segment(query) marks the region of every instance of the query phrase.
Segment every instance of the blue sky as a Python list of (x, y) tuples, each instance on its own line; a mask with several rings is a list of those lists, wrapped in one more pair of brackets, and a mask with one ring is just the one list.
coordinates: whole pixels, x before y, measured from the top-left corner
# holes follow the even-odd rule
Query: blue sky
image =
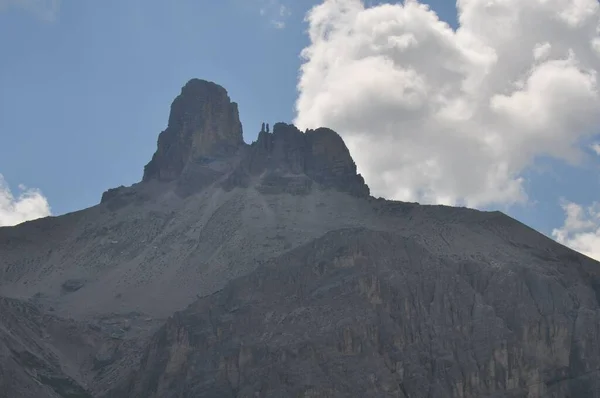
[[(185, 82), (193, 77), (211, 80), (225, 86), (234, 101), (238, 102), (246, 141), (254, 141), (262, 121), (290, 121), (297, 119), (301, 125), (331, 120), (332, 127), (344, 126), (337, 119), (318, 116), (318, 110), (296, 109), (295, 102), (313, 92), (307, 88), (298, 92), (302, 50), (314, 44), (307, 33), (317, 20), (305, 21), (308, 10), (323, 2), (319, 0), (286, 1), (262, 0), (176, 0), (172, 1), (134, 0), (50, 0), (46, 1), (0, 0), (0, 172), (17, 202), (20, 191), (19, 184), (38, 189), (46, 198), (55, 216), (97, 204), (103, 190), (121, 185), (129, 185), (140, 180), (143, 168), (155, 150), (158, 133), (165, 127), (171, 102)], [(594, 234), (596, 230), (594, 206), (600, 185), (597, 158), (587, 145), (595, 142), (595, 134), (588, 133), (580, 139), (583, 154), (573, 166), (559, 157), (549, 143), (548, 156), (536, 154), (535, 161), (518, 169), (527, 198), (523, 201), (463, 201), (484, 209), (498, 208), (550, 236), (554, 228), (564, 227), (566, 205), (580, 206), (573, 211), (587, 227), (576, 231)], [(456, 7), (451, 0), (426, 0), (438, 17), (454, 29), (458, 28)], [(370, 161), (354, 149), (353, 154), (360, 166)], [(334, 18), (332, 9), (323, 10), (323, 18)], [(401, 187), (404, 180), (392, 181), (385, 186)], [(317, 71), (305, 74), (308, 87)], [(448, 196), (448, 188), (439, 186), (440, 197)], [(369, 1), (364, 7), (375, 7), (385, 2)], [(391, 191), (380, 188), (384, 196), (394, 196)], [(318, 103), (322, 93), (310, 103)], [(376, 175), (395, 175), (386, 171)]]

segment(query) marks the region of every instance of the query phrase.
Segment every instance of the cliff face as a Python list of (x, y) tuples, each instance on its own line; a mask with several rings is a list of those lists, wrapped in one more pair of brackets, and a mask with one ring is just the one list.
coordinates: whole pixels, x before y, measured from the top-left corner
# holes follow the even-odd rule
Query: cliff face
[(98, 206), (58, 217), (51, 217), (0, 230), (0, 397), (248, 397), (350, 397), (453, 398), (500, 397), (555, 398), (599, 396), (600, 264), (570, 250), (498, 212), (388, 201), (372, 197), (340, 135), (326, 128), (304, 131), (283, 123), (263, 127), (254, 143), (244, 144), (236, 106), (220, 85), (195, 79), (187, 83), (173, 103), (167, 129), (160, 134), (157, 149), (139, 184), (107, 190)]
[(323, 128), (302, 132), (293, 125), (282, 123), (275, 123), (272, 134), (262, 129), (256, 141), (251, 145), (244, 160), (236, 171), (247, 176), (260, 176), (258, 187), (264, 193), (279, 193), (284, 192), (302, 194), (306, 194), (311, 191), (313, 182), (324, 188), (329, 188), (358, 197), (369, 197), (369, 189), (361, 175), (357, 173), (357, 168), (345, 144), (339, 135), (331, 129)]
[[(581, 274), (598, 267), (592, 260), (568, 269), (559, 265), (567, 251), (553, 253), (534, 249), (522, 258), (523, 263), (497, 268), (483, 259), (459, 260), (435, 252), (403, 235), (363, 229), (337, 230), (267, 263), (248, 276), (240, 278), (212, 296), (203, 298), (169, 319), (149, 343), (137, 372), (117, 393), (117, 397), (176, 397), (186, 395), (209, 397), (461, 397), (594, 397), (600, 385), (597, 375), (600, 358), (600, 345), (594, 331), (600, 319), (593, 285), (581, 285)], [(550, 261), (555, 265), (539, 269)]]
[(231, 102), (225, 89), (214, 83), (197, 79), (192, 79), (182, 88), (181, 93), (172, 103), (167, 129), (160, 133), (156, 152), (144, 169), (143, 181), (154, 179), (168, 181), (177, 179), (189, 163), (215, 158), (231, 156), (243, 145), (242, 128), (239, 118), (237, 103)]

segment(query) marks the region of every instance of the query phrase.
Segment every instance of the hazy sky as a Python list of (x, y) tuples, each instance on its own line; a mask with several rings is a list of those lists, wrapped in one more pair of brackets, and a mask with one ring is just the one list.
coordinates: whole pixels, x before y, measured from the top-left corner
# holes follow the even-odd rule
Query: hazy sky
[(140, 181), (143, 168), (154, 152), (158, 133), (166, 126), (170, 103), (186, 81), (195, 76), (222, 84), (239, 106), (247, 143), (255, 138), (262, 122), (294, 121), (301, 127), (331, 126), (343, 136), (374, 194), (385, 198), (501, 210), (576, 249), (600, 259), (600, 202), (599, 155), (600, 96), (596, 74), (600, 67), (600, 7), (597, 0), (443, 0), (392, 2), (348, 0), (0, 0), (0, 225), (9, 225), (49, 214), (58, 215), (95, 205), (105, 189)]

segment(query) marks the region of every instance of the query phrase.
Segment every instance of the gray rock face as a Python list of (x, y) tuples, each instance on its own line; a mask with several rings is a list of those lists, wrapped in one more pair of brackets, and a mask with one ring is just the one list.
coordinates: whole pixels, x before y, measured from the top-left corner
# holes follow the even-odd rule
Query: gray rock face
[(101, 203), (104, 203), (119, 196), (120, 193), (126, 191), (126, 187), (122, 186), (117, 187), (109, 189), (103, 193), (101, 199)]
[(501, 213), (373, 199), (338, 133), (324, 128), (302, 132), (288, 124), (265, 125), (253, 145), (243, 144), (236, 108), (220, 85), (192, 79), (173, 104), (170, 120), (141, 183), (107, 191), (98, 206), (57, 217), (51, 217), (0, 229), (0, 398), (9, 397), (392, 397), (500, 397), (555, 398), (600, 396), (600, 264), (560, 245)]
[[(51, 397), (79, 397), (84, 398), (92, 396), (78, 379), (76, 375), (71, 376), (63, 370), (75, 362), (75, 357), (57, 354), (56, 346), (68, 347), (62, 344), (69, 334), (73, 334), (77, 327), (75, 323), (61, 320), (46, 315), (32, 304), (17, 300), (0, 297), (0, 397), (21, 397), (28, 398)], [(78, 345), (83, 354), (87, 348), (77, 337), (70, 344)]]
[(148, 338), (147, 329), (140, 327), (135, 315), (128, 314), (138, 331), (135, 335), (135, 339), (117, 340), (111, 338), (111, 332), (120, 319), (113, 317), (104, 317), (93, 322), (63, 318), (50, 313), (35, 303), (29, 301), (0, 297), (0, 398), (22, 397), (27, 398), (90, 398), (104, 394), (112, 388), (127, 382), (128, 371), (139, 362), (143, 347), (147, 344)]
[(229, 156), (233, 154), (243, 145), (242, 128), (239, 117), (237, 104), (232, 102), (224, 88), (214, 83), (197, 79), (192, 79), (182, 88), (181, 93), (172, 103), (167, 129), (159, 134), (157, 150), (152, 159), (145, 167), (143, 181), (154, 179), (169, 181), (177, 179), (189, 163), (206, 158), (211, 158)]
[[(573, 254), (557, 247), (554, 253), (530, 247), (526, 263), (497, 266), (486, 261), (441, 255), (400, 234), (362, 229), (346, 229), (332, 232), (265, 264), (250, 275), (231, 282), (225, 289), (202, 299), (170, 318), (149, 343), (139, 367), (129, 382), (113, 391), (116, 397), (256, 397), (596, 397), (600, 388), (598, 373), (600, 346), (596, 332), (600, 319), (594, 285), (598, 277), (598, 264), (582, 257), (568, 267), (560, 263)], [(591, 271), (595, 275), (585, 282), (580, 277)]]
[(299, 193), (306, 193), (310, 191), (310, 186), (313, 181), (326, 188), (331, 188), (360, 197), (368, 197), (370, 192), (361, 175), (357, 173), (357, 168), (348, 150), (341, 137), (332, 130), (325, 128), (320, 128), (316, 130), (308, 130), (304, 133), (298, 130), (295, 126), (283, 123), (275, 123), (273, 134), (261, 129), (257, 141), (252, 144), (246, 159), (242, 164), (243, 170), (253, 176), (264, 175), (264, 184), (269, 192), (276, 192), (275, 187), (280, 187), (282, 192), (290, 192), (288, 185), (292, 185), (292, 191)]

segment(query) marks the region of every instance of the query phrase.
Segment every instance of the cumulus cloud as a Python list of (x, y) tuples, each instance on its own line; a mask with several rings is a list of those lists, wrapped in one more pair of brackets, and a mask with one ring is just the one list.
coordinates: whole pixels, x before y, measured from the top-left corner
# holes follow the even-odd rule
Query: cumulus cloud
[(306, 13), (310, 43), (302, 52), (304, 61), (299, 74), (296, 124), (302, 128), (331, 127), (342, 135), (374, 194), (393, 199), (478, 207), (510, 204), (528, 201), (523, 172), (541, 157), (549, 157), (574, 164), (581, 162), (586, 153), (583, 142), (595, 133), (600, 122), (600, 98), (597, 73), (600, 68), (600, 7), (597, 0), (457, 0), (459, 27), (455, 30), (440, 20), (434, 11), (414, 0), (407, 0), (402, 4), (386, 4), (368, 7), (359, 0), (326, 0)]
[(291, 11), (288, 5), (284, 4), (281, 0), (262, 0), (261, 2), (260, 15), (269, 19), (269, 21), (275, 28), (279, 29), (283, 29), (285, 26), (287, 18), (291, 15)]
[(0, 226), (12, 226), (27, 221), (51, 215), (49, 203), (39, 190), (30, 188), (23, 185), (19, 185), (19, 195), (15, 197), (8, 186), (2, 174), (0, 174)]
[(36, 17), (47, 22), (52, 22), (57, 18), (60, 7), (60, 0), (0, 0), (0, 11), (7, 10), (11, 7), (24, 10), (30, 13)]
[(600, 261), (600, 203), (595, 202), (590, 206), (586, 208), (579, 204), (567, 201), (563, 201), (562, 206), (566, 216), (563, 226), (552, 231), (552, 236), (559, 242), (590, 257)]

